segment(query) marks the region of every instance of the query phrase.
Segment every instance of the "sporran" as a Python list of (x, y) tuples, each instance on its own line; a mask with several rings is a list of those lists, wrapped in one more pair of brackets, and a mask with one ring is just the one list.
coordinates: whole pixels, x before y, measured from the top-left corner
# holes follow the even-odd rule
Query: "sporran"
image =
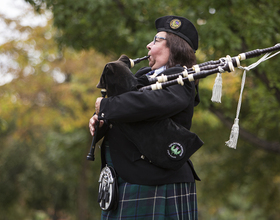
[(99, 181), (98, 202), (102, 210), (107, 211), (116, 209), (118, 204), (118, 191), (117, 176), (115, 171), (114, 168), (106, 165), (101, 171), (99, 179)]

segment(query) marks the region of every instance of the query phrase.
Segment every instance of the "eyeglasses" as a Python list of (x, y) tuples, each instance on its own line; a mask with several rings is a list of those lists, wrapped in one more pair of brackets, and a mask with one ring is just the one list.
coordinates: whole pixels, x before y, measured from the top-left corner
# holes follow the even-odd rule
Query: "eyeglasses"
[(153, 42), (154, 45), (157, 41), (156, 39), (159, 39), (166, 40), (166, 38), (157, 36), (155, 36)]

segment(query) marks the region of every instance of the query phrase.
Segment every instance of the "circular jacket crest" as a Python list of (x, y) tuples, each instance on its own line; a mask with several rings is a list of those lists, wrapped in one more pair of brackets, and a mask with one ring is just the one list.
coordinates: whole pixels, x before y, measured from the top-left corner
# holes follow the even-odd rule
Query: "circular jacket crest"
[(185, 153), (183, 146), (180, 143), (174, 142), (170, 144), (167, 149), (167, 153), (170, 158), (174, 160), (178, 160), (182, 159)]
[(170, 26), (172, 29), (178, 29), (181, 25), (181, 21), (178, 19), (173, 19), (172, 21), (171, 19)]

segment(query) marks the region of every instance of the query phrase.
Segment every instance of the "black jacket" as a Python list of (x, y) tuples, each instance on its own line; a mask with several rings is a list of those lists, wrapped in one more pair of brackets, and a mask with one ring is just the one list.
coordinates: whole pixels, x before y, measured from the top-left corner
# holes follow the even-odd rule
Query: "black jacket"
[[(194, 170), (190, 159), (180, 168), (177, 170), (163, 169), (151, 163), (142, 155), (134, 144), (123, 134), (118, 125), (120, 123), (128, 123), (135, 122), (159, 120), (167, 118), (171, 118), (176, 123), (180, 124), (190, 130), (192, 119), (196, 93), (194, 82), (185, 82), (185, 86), (177, 85), (171, 86), (165, 89), (153, 91), (147, 90), (142, 92), (138, 91), (131, 91), (120, 95), (104, 98), (101, 102), (99, 116), (104, 119), (106, 123), (99, 132), (99, 138), (105, 134), (105, 139), (109, 141), (110, 151), (111, 156), (114, 167), (118, 175), (126, 181), (132, 183), (146, 185), (158, 185), (171, 183), (188, 182), (192, 182), (199, 179)], [(155, 135), (169, 135), (164, 133), (164, 128), (159, 128)], [(150, 69), (148, 68), (136, 73), (137, 78), (146, 72)], [(104, 159), (102, 164), (105, 164)]]

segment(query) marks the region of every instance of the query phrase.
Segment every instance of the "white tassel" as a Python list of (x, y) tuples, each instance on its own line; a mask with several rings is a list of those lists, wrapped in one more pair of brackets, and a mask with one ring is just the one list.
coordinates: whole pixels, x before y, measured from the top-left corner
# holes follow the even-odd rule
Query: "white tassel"
[(231, 130), (230, 138), (226, 143), (226, 144), (228, 147), (236, 149), (239, 133), (239, 119), (237, 118), (235, 118), (235, 120)]
[(221, 103), (222, 89), (222, 80), (221, 73), (218, 73), (216, 78), (215, 81), (213, 88), (211, 101), (214, 102)]
[(280, 53), (280, 51), (277, 52), (270, 56), (271, 52), (266, 54), (256, 62), (252, 64), (248, 67), (244, 67), (240, 66), (237, 68), (244, 69), (241, 85), (241, 90), (238, 103), (236, 117), (233, 125), (231, 130), (230, 139), (225, 143), (228, 147), (236, 149), (239, 133), (239, 115), (241, 107), (242, 97), (243, 92), (245, 84), (246, 74), (246, 72), (254, 68), (260, 64), (260, 63), (269, 59), (275, 56)]

